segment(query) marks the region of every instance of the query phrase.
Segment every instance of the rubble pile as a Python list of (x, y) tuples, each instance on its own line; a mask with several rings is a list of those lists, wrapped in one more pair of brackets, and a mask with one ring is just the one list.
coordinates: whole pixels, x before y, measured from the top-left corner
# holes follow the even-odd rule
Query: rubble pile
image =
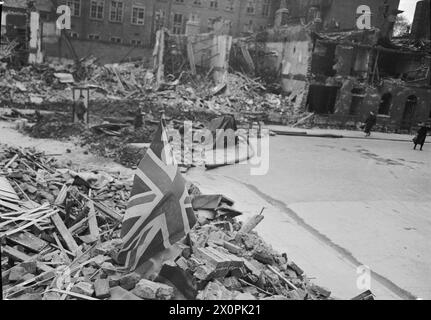
[[(26, 66), (19, 70), (9, 68), (0, 69), (0, 93), (2, 97), (0, 103), (5, 106), (20, 107), (36, 106), (40, 108), (66, 112), (69, 106), (73, 101), (72, 87), (87, 87), (91, 89), (91, 104), (103, 101), (118, 108), (116, 104), (125, 101), (136, 101), (135, 109), (140, 104), (150, 104), (152, 109), (165, 110), (180, 119), (185, 118), (191, 120), (202, 114), (201, 119), (207, 119), (222, 114), (238, 114), (238, 120), (247, 119), (248, 113), (252, 114), (259, 113), (264, 121), (266, 112), (289, 112), (293, 104), (292, 98), (285, 97), (267, 92), (266, 88), (258, 78), (253, 79), (239, 72), (227, 74), (227, 78), (224, 84), (215, 85), (210, 79), (209, 75), (198, 75), (194, 78), (184, 71), (177, 79), (166, 78), (172, 80), (156, 85), (153, 72), (147, 69), (141, 63), (124, 63), (120, 64), (98, 65), (95, 58), (90, 57), (76, 65), (71, 65), (56, 63), (44, 64), (36, 66)], [(98, 112), (101, 107), (97, 106)]]
[(101, 172), (74, 171), (72, 167), (61, 169), (53, 159), (29, 149), (17, 149), (0, 146), (0, 234), (2, 241), (2, 259), (1, 263), (4, 296), (8, 299), (54, 300), (99, 299), (123, 300), (158, 299), (236, 299), (240, 300), (261, 299), (331, 299), (329, 291), (311, 283), (300, 268), (284, 254), (275, 253), (252, 230), (263, 218), (262, 214), (254, 216), (244, 225), (234, 218), (242, 213), (234, 209), (232, 200), (220, 195), (202, 195), (194, 185), (189, 183), (189, 192), (198, 217), (198, 223), (184, 240), (176, 244), (177, 254), (163, 263), (155, 274), (148, 276), (138, 270), (130, 272), (117, 263), (117, 254), (121, 246), (120, 231), (121, 223), (132, 182)]
[(77, 123), (71, 122), (71, 118), (70, 114), (60, 113), (55, 113), (38, 117), (36, 122), (34, 125), (26, 127), (26, 129), (30, 136), (37, 138), (47, 138), (58, 139), (69, 138), (83, 134), (88, 128), (82, 123)]

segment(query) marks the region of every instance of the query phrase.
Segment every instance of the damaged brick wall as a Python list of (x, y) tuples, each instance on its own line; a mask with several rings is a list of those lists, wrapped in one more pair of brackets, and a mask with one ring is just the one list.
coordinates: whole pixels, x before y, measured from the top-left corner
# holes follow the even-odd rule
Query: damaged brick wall
[(298, 25), (276, 31), (268, 40), (265, 44), (265, 51), (275, 53), (275, 57), (266, 59), (265, 63), (270, 63), (272, 68), (280, 75), (281, 81), (282, 91), (291, 97), (291, 101), (294, 102), (293, 108), (294, 114), (305, 112), (305, 107), (309, 83), (310, 66), (312, 59), (312, 49), (313, 45), (311, 37), (303, 27)]
[[(420, 122), (426, 122), (430, 120), (431, 114), (431, 107), (429, 103), (431, 96), (431, 89), (426, 87), (406, 86), (406, 84), (400, 81), (387, 80), (379, 87), (365, 85), (354, 78), (348, 78), (343, 81), (335, 107), (334, 118), (339, 117), (340, 121), (338, 125), (343, 125), (342, 120), (344, 116), (349, 116), (358, 122), (363, 122), (371, 111), (378, 114), (378, 125), (390, 131), (409, 131), (415, 127)], [(352, 105), (354, 92), (359, 90), (363, 92), (362, 99), (358, 108), (356, 108), (356, 112), (352, 113)], [(389, 105), (387, 111), (383, 114), (379, 113), (383, 95), (390, 95)], [(413, 107), (409, 101), (416, 96), (416, 101)], [(412, 107), (413, 113), (410, 115), (408, 109)]]

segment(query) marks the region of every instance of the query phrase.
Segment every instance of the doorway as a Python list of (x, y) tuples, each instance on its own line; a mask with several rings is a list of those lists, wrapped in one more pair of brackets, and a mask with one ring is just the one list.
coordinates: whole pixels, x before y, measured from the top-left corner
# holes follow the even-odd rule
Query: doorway
[(410, 131), (413, 125), (413, 122), (415, 118), (416, 109), (418, 101), (417, 97), (414, 95), (409, 95), (411, 96), (407, 97), (403, 114), (401, 126), (401, 129), (408, 130)]
[(307, 103), (309, 112), (314, 112), (317, 114), (333, 114), (335, 110), (335, 105), (338, 95), (339, 87), (334, 86), (314, 85), (310, 85), (308, 99)]

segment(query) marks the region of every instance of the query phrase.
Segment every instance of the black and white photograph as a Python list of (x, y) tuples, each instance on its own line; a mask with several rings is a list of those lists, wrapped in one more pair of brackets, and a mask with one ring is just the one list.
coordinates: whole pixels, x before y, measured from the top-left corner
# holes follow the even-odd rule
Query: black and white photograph
[(269, 312), (286, 312), (288, 300), (392, 300), (431, 300), (431, 70), (430, 0), (4, 0), (0, 2), (0, 214), (1, 300), (138, 301), (162, 317), (187, 318), (269, 316)]

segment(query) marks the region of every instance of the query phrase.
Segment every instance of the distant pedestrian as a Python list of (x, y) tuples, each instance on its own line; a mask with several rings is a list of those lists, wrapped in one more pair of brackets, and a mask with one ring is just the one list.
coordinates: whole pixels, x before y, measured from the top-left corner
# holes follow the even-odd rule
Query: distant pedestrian
[(425, 142), (427, 136), (428, 128), (425, 124), (421, 123), (420, 125), (420, 129), (418, 130), (417, 135), (413, 138), (414, 146), (414, 150), (416, 150), (417, 145), (420, 145), (420, 151), (422, 151), (424, 146)]
[(80, 122), (85, 122), (85, 121), (84, 117), (87, 111), (87, 109), (85, 103), (85, 97), (81, 94), (78, 100), (75, 105), (75, 113), (77, 117)]
[(365, 119), (364, 131), (367, 137), (371, 135), (371, 131), (376, 124), (377, 122), (377, 118), (374, 112), (370, 112), (370, 113), (366, 120)]

